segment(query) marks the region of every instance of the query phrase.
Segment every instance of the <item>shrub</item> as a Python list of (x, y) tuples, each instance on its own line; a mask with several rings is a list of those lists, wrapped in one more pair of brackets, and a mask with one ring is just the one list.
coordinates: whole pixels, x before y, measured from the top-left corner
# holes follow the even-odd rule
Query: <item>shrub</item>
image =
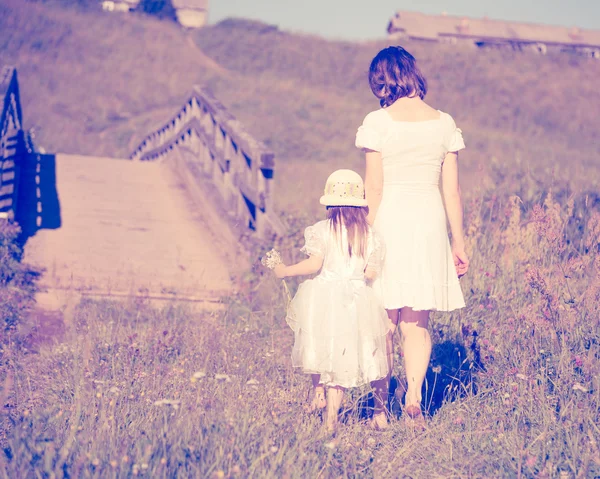
[(142, 0), (139, 5), (138, 9), (145, 13), (164, 19), (168, 19), (173, 20), (176, 18), (175, 14), (175, 10), (170, 0)]
[(22, 249), (18, 242), (21, 229), (15, 224), (0, 220), (0, 316), (3, 320), (3, 333), (14, 328), (24, 311), (32, 304), (35, 291), (35, 279), (38, 273), (20, 261), (22, 257)]

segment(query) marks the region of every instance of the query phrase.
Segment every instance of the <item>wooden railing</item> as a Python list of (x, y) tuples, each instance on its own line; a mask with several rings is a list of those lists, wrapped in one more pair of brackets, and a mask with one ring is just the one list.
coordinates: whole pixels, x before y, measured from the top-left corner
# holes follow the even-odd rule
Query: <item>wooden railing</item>
[(242, 232), (249, 231), (261, 238), (283, 234), (285, 227), (273, 210), (272, 197), (272, 186), (274, 174), (274, 155), (265, 145), (253, 138), (213, 95), (203, 88), (195, 87), (184, 105), (168, 123), (145, 138), (131, 156), (131, 160), (150, 161), (173, 157), (186, 169), (187, 176), (197, 183), (198, 188), (212, 190), (211, 197), (229, 217), (229, 223)]
[(29, 144), (26, 140), (22, 127), (22, 116), (17, 75), (15, 67), (5, 67), (0, 70), (0, 190), (0, 217), (14, 219), (17, 205), (19, 177), (22, 159)]

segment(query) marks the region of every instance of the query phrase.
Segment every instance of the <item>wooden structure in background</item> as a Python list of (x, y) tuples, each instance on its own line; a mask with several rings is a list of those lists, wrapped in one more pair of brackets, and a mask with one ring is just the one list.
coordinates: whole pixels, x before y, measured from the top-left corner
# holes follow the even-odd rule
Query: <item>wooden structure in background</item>
[(407, 11), (398, 11), (390, 21), (387, 30), (391, 40), (407, 39), (455, 44), (468, 44), (480, 47), (508, 48), (515, 50), (529, 50), (544, 54), (552, 51), (569, 52), (600, 59), (600, 31), (525, 23), (501, 21), (485, 18), (479, 19), (446, 15), (428, 15), (423, 13)]
[[(177, 21), (183, 26), (187, 28), (200, 28), (204, 26), (208, 23), (208, 0), (169, 0), (174, 10)], [(111, 12), (129, 12), (140, 8), (141, 0), (103, 0), (101, 4), (103, 10)]]
[(16, 213), (20, 169), (24, 158), (27, 154), (27, 146), (22, 126), (22, 116), (17, 74), (15, 67), (6, 67), (0, 71), (0, 204), (0, 213), (2, 217), (13, 219)]
[(274, 211), (272, 201), (272, 187), (274, 172), (274, 154), (260, 142), (253, 138), (213, 95), (203, 88), (195, 87), (183, 106), (172, 119), (161, 128), (146, 137), (131, 156), (131, 160), (150, 161), (169, 159), (173, 161), (180, 177), (185, 181), (188, 191), (211, 197), (214, 203), (218, 204), (234, 229), (246, 229), (262, 239), (285, 232), (284, 226)]

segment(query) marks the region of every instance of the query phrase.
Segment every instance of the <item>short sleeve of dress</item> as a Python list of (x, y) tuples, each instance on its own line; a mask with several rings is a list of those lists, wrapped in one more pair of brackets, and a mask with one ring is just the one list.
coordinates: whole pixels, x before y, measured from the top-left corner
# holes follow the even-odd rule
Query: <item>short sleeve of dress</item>
[(373, 270), (379, 275), (381, 272), (384, 263), (385, 257), (385, 245), (380, 235), (375, 232), (374, 231), (372, 235), (373, 247), (368, 259), (366, 269)]
[(382, 145), (382, 134), (380, 125), (377, 117), (376, 112), (370, 112), (365, 118), (362, 125), (358, 129), (355, 142), (356, 147), (362, 149), (367, 149), (380, 152)]
[(456, 126), (454, 119), (448, 114), (449, 122), (449, 130), (447, 144), (447, 152), (457, 152), (465, 148), (464, 140), (462, 134), (462, 130)]
[(305, 244), (300, 251), (310, 256), (325, 256), (326, 246), (326, 240), (322, 221), (305, 229)]

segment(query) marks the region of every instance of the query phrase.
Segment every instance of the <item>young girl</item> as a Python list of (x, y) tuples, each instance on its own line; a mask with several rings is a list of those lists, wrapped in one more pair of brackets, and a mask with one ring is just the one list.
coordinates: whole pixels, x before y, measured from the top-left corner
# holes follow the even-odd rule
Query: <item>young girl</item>
[[(386, 337), (390, 329), (390, 323), (380, 302), (366, 282), (374, 279), (382, 265), (384, 253), (383, 244), (367, 223), (367, 212), (362, 177), (351, 170), (337, 170), (329, 176), (320, 203), (327, 207), (327, 219), (305, 229), (305, 245), (302, 250), (309, 258), (290, 266), (280, 264), (273, 269), (278, 278), (316, 273), (320, 270), (319, 275), (302, 283), (290, 305), (286, 320), (296, 335), (292, 355), (293, 365), (312, 375), (314, 391), (311, 410), (327, 407), (327, 429), (334, 429), (345, 389), (359, 386), (388, 376), (389, 367), (386, 346)], [(386, 420), (382, 396), (384, 392), (375, 390), (375, 412), (371, 425), (385, 427)], [(324, 386), (328, 386), (326, 400)]]
[[(408, 387), (405, 400), (405, 417), (422, 422), (421, 391), (431, 354), (431, 339), (427, 328), (430, 310), (449, 311), (465, 306), (458, 278), (467, 272), (469, 261), (465, 252), (461, 198), (458, 182), (458, 151), (465, 147), (461, 133), (451, 116), (427, 105), (423, 100), (427, 91), (427, 84), (412, 55), (400, 47), (388, 47), (377, 54), (370, 66), (369, 83), (382, 108), (368, 114), (357, 133), (356, 146), (366, 151), (366, 197), (369, 209), (368, 221), (380, 232), (387, 247), (386, 261), (380, 278), (374, 286), (380, 292), (390, 320), (395, 324), (400, 323)], [(452, 246), (448, 239), (446, 219), (450, 223)], [(443, 190), (443, 201), (439, 190), (440, 176)]]

